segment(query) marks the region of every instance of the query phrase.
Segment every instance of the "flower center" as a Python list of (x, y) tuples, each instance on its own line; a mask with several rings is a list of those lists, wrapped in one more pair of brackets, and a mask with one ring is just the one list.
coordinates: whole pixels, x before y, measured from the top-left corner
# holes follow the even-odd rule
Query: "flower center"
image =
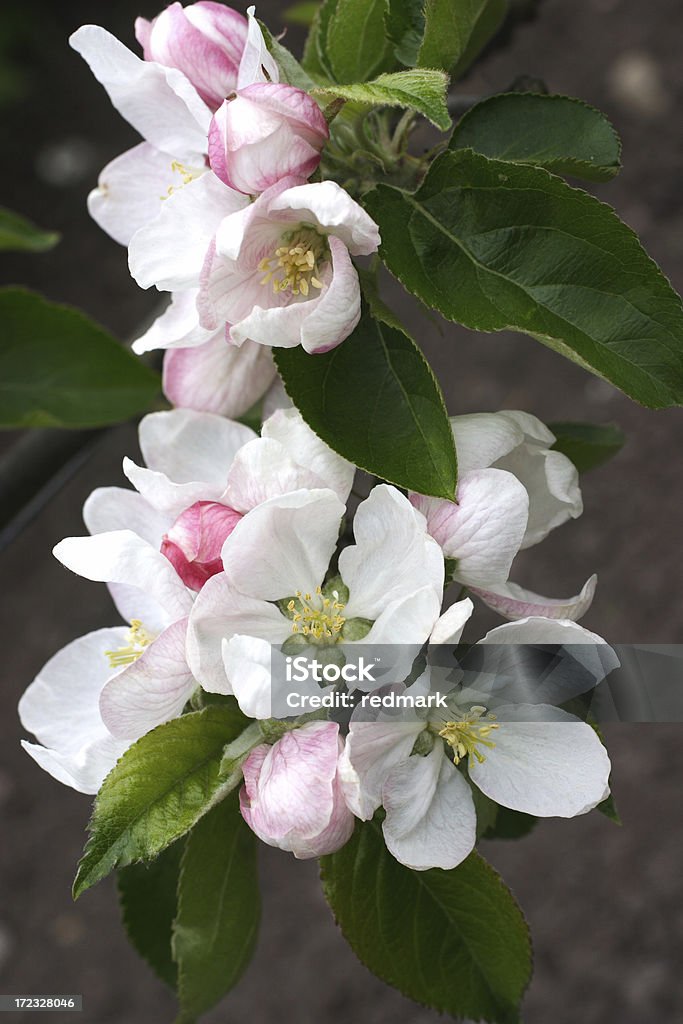
[(323, 285), (320, 279), (319, 262), (328, 254), (325, 238), (312, 228), (301, 228), (284, 234), (280, 238), (280, 244), (274, 251), (274, 255), (265, 257), (258, 263), (258, 270), (266, 272), (260, 282), (263, 286), (271, 282), (274, 293), (289, 291), (294, 296), (302, 295), (307, 298), (311, 287), (320, 291)]
[(314, 642), (339, 642), (344, 625), (346, 620), (341, 613), (346, 606), (339, 601), (339, 593), (335, 589), (330, 597), (324, 596), (320, 586), (316, 588), (315, 594), (296, 592), (295, 597), (288, 602), (287, 607), (292, 616), (292, 633), (306, 636)]
[(469, 711), (457, 719), (447, 721), (438, 733), (452, 748), (456, 765), (467, 755), (473, 756), (482, 764), (486, 757), (478, 747), (482, 746), (492, 749), (496, 744), (488, 738), (492, 732), (500, 726), (494, 722), (495, 716), (486, 713), (486, 708), (481, 706), (473, 706)]
[(155, 638), (143, 625), (141, 620), (133, 619), (127, 635), (128, 644), (117, 649), (104, 652), (109, 661), (112, 668), (117, 668), (131, 664), (138, 659), (145, 649)]
[(188, 168), (180, 161), (174, 160), (171, 163), (171, 171), (180, 175), (182, 181), (180, 185), (176, 186), (172, 184), (168, 188), (166, 194), (160, 197), (161, 200), (165, 200), (171, 196), (178, 188), (181, 188), (200, 176), (202, 172), (200, 169)]

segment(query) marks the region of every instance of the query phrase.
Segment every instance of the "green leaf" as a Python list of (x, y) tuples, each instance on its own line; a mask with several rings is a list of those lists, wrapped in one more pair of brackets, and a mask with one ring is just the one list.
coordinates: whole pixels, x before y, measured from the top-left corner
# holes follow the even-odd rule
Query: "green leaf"
[(326, 81), (329, 77), (329, 73), (321, 60), (320, 51), (320, 33), (321, 11), (319, 4), (311, 25), (303, 49), (301, 65), (306, 72), (318, 81)]
[(495, 821), (483, 833), (483, 838), (488, 840), (499, 839), (516, 839), (524, 837), (534, 829), (539, 819), (532, 815), (505, 807), (499, 805)]
[(291, 24), (295, 24), (309, 26), (313, 23), (319, 9), (320, 4), (315, 0), (311, 2), (301, 2), (294, 4), (286, 9), (282, 14), (283, 20)]
[(60, 233), (44, 231), (19, 214), (5, 208), (0, 207), (0, 251), (12, 250), (39, 253), (52, 249), (60, 241)]
[(95, 427), (121, 421), (148, 410), (160, 389), (160, 378), (100, 327), (76, 310), (49, 302), (35, 294), (18, 288), (4, 288), (0, 293), (0, 427), (61, 427), (78, 428)]
[(74, 883), (74, 899), (78, 897), (117, 866), (123, 867), (133, 862), (151, 860), (189, 829), (240, 780), (232, 776), (227, 784), (219, 772), (224, 747), (240, 735), (246, 723), (244, 716), (232, 707), (212, 705), (199, 712), (193, 712), (159, 726), (145, 735), (126, 751), (105, 780), (96, 798), (89, 830), (90, 835)]
[(334, 81), (345, 83), (363, 82), (390, 68), (394, 63), (391, 47), (385, 33), (384, 17), (386, 0), (326, 0), (321, 7), (318, 40), (319, 53), (323, 66)]
[(511, 162), (541, 166), (557, 174), (570, 175), (592, 181), (605, 181), (617, 174), (620, 168), (621, 145), (618, 136), (607, 119), (601, 112), (577, 99), (558, 95), (543, 95), (519, 92), (511, 92), (488, 98), (470, 109), (456, 126), (450, 144), (451, 149), (470, 148), (486, 156)]
[(188, 837), (182, 861), (178, 892), (177, 915), (173, 929), (173, 953), (178, 965), (178, 996), (181, 1010), (177, 1024), (193, 1024), (197, 1017), (217, 1003), (236, 983), (252, 956), (258, 931), (260, 908), (255, 836), (242, 819), (236, 793), (210, 811), (194, 828)]
[(442, 395), (431, 370), (415, 343), (404, 332), (373, 317), (366, 308), (356, 330), (339, 346), (325, 354), (308, 355), (302, 348), (274, 349), (276, 363), (288, 394), (312, 429), (333, 449), (364, 470), (399, 486), (425, 494), (453, 499), (457, 477), (455, 447)]
[(615, 425), (598, 425), (574, 422), (557, 422), (548, 427), (557, 436), (552, 448), (561, 452), (569, 458), (581, 473), (604, 463), (616, 455), (624, 445), (626, 438), (622, 431)]
[(611, 792), (608, 797), (599, 804), (595, 809), (604, 815), (615, 824), (621, 825), (622, 821), (619, 814), (613, 794)]
[(502, 24), (507, 12), (507, 0), (426, 0), (424, 7), (426, 23), (424, 37), (418, 56), (418, 66), (441, 68), (456, 76), (463, 74)]
[(302, 67), (290, 51), (274, 38), (263, 22), (259, 23), (267, 48), (275, 60), (279, 68), (282, 80), (288, 84), (307, 92), (309, 92), (315, 87), (316, 83), (312, 77)]
[(635, 234), (606, 205), (539, 168), (488, 159), (467, 149), (443, 154), (434, 162), (422, 186), (413, 195), (383, 184), (364, 197), (364, 205), (379, 225), (382, 238), (380, 256), (408, 290), (452, 320), (479, 331), (518, 330), (528, 334), (614, 384), (635, 400), (654, 408), (683, 403), (683, 305), (664, 276), (642, 248)]
[(424, 33), (425, 19), (422, 0), (387, 0), (387, 8), (385, 14), (385, 24), (387, 35), (393, 46), (396, 58), (407, 67), (413, 68), (417, 63), (419, 51)]
[(504, 1023), (519, 1021), (518, 1007), (531, 973), (530, 941), (525, 921), (511, 893), (490, 866), (475, 851), (454, 870), (413, 871), (398, 863), (386, 850), (378, 822), (357, 823), (353, 837), (340, 851), (321, 860), (323, 890), (344, 935), (360, 960), (377, 976), (412, 999), (452, 1016)]
[(446, 103), (446, 92), (448, 84), (448, 76), (443, 72), (424, 69), (416, 69), (382, 75), (370, 82), (345, 85), (331, 85), (314, 89), (314, 95), (337, 96), (356, 103), (375, 106), (395, 106), (418, 111), (444, 132), (452, 126)]
[(139, 954), (168, 986), (175, 990), (177, 983), (177, 966), (173, 959), (171, 948), (172, 927), (177, 907), (177, 888), (181, 861), (185, 840), (181, 839), (165, 850), (151, 864), (132, 864), (118, 871), (118, 885), (124, 924), (131, 943)]

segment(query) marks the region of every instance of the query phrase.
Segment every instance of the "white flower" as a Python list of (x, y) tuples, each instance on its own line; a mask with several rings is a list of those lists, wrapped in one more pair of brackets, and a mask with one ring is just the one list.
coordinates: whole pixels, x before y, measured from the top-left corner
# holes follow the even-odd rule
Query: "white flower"
[[(357, 816), (368, 820), (382, 804), (387, 812), (382, 828), (388, 849), (399, 861), (417, 870), (439, 867), (449, 870), (464, 860), (475, 844), (476, 817), (471, 790), (458, 765), (465, 762), (470, 781), (497, 804), (534, 815), (570, 817), (590, 811), (608, 795), (609, 759), (593, 728), (552, 704), (557, 694), (551, 688), (543, 692), (550, 703), (496, 704), (494, 718), (482, 704), (480, 692), (465, 689), (449, 693), (449, 709), (431, 708), (425, 717), (401, 722), (352, 720), (340, 766), (347, 802)], [(493, 645), (516, 644), (580, 645), (588, 665), (598, 665), (594, 681), (617, 663), (612, 652), (602, 639), (571, 622), (531, 618), (522, 622), (504, 625), (490, 632), (481, 643)], [(450, 608), (435, 627), (432, 642), (456, 644), (473, 607), (467, 599)], [(430, 681), (428, 671), (412, 688), (429, 691)]]
[(301, 344), (309, 352), (326, 352), (348, 337), (360, 317), (360, 287), (350, 255), (368, 255), (376, 251), (379, 243), (378, 227), (365, 212), (339, 185), (331, 181), (306, 184), (299, 178), (285, 178), (267, 190), (245, 209), (225, 215), (217, 228), (215, 242), (209, 248), (202, 275), (200, 295), (197, 303), (203, 327), (214, 331), (227, 322), (229, 339), (238, 346), (249, 339), (262, 345), (292, 347)]
[(234, 693), (246, 713), (253, 717), (269, 717), (271, 649), (297, 637), (303, 642), (328, 648), (338, 643), (415, 645), (419, 649), (429, 635), (439, 615), (444, 575), (443, 558), (437, 544), (428, 536), (423, 518), (395, 488), (381, 484), (359, 507), (354, 520), (355, 545), (342, 550), (338, 563), (339, 576), (325, 582), (345, 507), (331, 490), (298, 491), (266, 502), (253, 510), (235, 528), (223, 547), (224, 571), (207, 582), (197, 598), (188, 630), (188, 659), (197, 680), (210, 692)]

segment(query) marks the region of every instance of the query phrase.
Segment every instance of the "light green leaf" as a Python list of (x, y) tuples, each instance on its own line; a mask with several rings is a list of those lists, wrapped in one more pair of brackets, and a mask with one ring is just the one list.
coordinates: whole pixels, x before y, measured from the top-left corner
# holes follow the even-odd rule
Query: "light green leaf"
[(121, 421), (148, 410), (160, 389), (160, 378), (100, 327), (76, 310), (49, 302), (38, 295), (18, 288), (0, 289), (0, 427), (94, 427)]
[(165, 850), (149, 864), (132, 864), (118, 871), (118, 886), (124, 925), (131, 943), (140, 955), (169, 987), (175, 990), (177, 983), (177, 966), (173, 960), (171, 948), (172, 927), (177, 905), (177, 890), (181, 858), (186, 840), (181, 839)]
[(137, 861), (149, 861), (186, 832), (240, 780), (233, 776), (227, 785), (220, 773), (220, 764), (225, 746), (239, 736), (246, 724), (243, 714), (232, 707), (212, 705), (199, 712), (193, 712), (159, 726), (145, 735), (126, 751), (105, 780), (95, 800), (93, 815), (89, 824), (89, 836), (74, 884), (75, 899), (118, 866), (122, 867)]
[(488, 159), (467, 149), (441, 155), (432, 166), (422, 186), (413, 195), (383, 184), (364, 197), (364, 205), (379, 225), (382, 238), (380, 256), (408, 290), (452, 320), (481, 331), (517, 330), (528, 334), (610, 382), (644, 405), (656, 408), (683, 403), (683, 309), (681, 301), (634, 235), (606, 205), (539, 168)]
[(541, 166), (557, 174), (570, 175), (592, 181), (607, 181), (620, 170), (621, 145), (618, 136), (607, 119), (601, 112), (577, 99), (564, 96), (512, 92), (487, 98), (467, 112), (456, 126), (450, 144), (451, 149), (470, 148), (486, 156), (513, 162)]
[(424, 7), (426, 23), (424, 37), (418, 56), (418, 66), (441, 68), (449, 72), (455, 77), (463, 74), (502, 24), (508, 9), (507, 0), (426, 0)]
[(338, 96), (355, 103), (376, 106), (390, 105), (418, 111), (444, 132), (450, 128), (451, 120), (446, 103), (446, 92), (448, 84), (448, 77), (444, 72), (422, 69), (416, 69), (382, 75), (370, 82), (345, 85), (318, 87), (313, 91), (316, 96)]
[(385, 13), (385, 23), (387, 35), (393, 46), (396, 58), (407, 67), (413, 68), (417, 63), (419, 51), (424, 33), (425, 19), (422, 0), (387, 0), (387, 9)]
[(332, 80), (344, 83), (353, 83), (366, 81), (395, 65), (390, 43), (385, 34), (384, 16), (386, 0), (325, 0), (320, 11), (318, 42), (319, 54), (323, 66)]
[(302, 348), (274, 349), (275, 359), (287, 392), (313, 430), (333, 449), (364, 470), (399, 486), (426, 494), (452, 498), (455, 492), (457, 473), (455, 449), (442, 394), (429, 366), (413, 341), (401, 330), (375, 319), (366, 309), (357, 328), (340, 346), (325, 354), (308, 355)]
[(626, 439), (622, 431), (615, 425), (597, 425), (585, 423), (563, 422), (549, 425), (556, 438), (552, 447), (566, 455), (581, 473), (604, 463), (616, 455), (622, 448)]
[(413, 871), (398, 863), (387, 851), (378, 822), (357, 823), (353, 837), (339, 852), (321, 859), (323, 890), (344, 935), (360, 960), (377, 976), (413, 1000), (454, 1016), (507, 1024), (520, 1020), (518, 1008), (531, 973), (530, 937), (522, 915), (511, 894), (494, 870), (475, 852), (454, 870)]
[(236, 793), (225, 800), (206, 815), (193, 829), (188, 838), (182, 861), (178, 892), (178, 909), (173, 931), (173, 953), (178, 965), (178, 994), (181, 1010), (177, 1024), (193, 1024), (197, 1017), (217, 1003), (235, 984), (251, 958), (257, 937), (260, 909), (256, 854), (256, 837), (242, 820)]
[(312, 2), (302, 2), (296, 3), (284, 10), (282, 14), (283, 20), (291, 24), (310, 26), (314, 20), (320, 5), (316, 0), (312, 0)]
[(304, 45), (301, 63), (302, 68), (311, 76), (318, 81), (328, 81), (329, 73), (321, 60), (320, 53), (320, 33), (321, 9), (317, 4), (317, 10), (312, 22), (307, 36)]
[(37, 227), (26, 218), (10, 210), (0, 207), (0, 251), (22, 251), (38, 253), (52, 249), (60, 240), (59, 233), (45, 231)]
[(311, 91), (315, 87), (316, 82), (299, 63), (290, 51), (274, 38), (263, 22), (259, 23), (267, 48), (275, 60), (279, 68), (282, 80), (288, 84), (307, 92)]

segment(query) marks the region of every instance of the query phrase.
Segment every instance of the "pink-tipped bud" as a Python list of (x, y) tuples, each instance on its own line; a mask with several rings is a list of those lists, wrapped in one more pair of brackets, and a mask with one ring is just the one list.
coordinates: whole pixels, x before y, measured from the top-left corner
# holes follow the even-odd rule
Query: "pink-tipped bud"
[(207, 580), (223, 570), (221, 555), (222, 546), (242, 517), (241, 513), (219, 503), (211, 501), (198, 501), (181, 513), (162, 540), (161, 551), (169, 560), (186, 586), (193, 590), (199, 591)]
[(209, 160), (212, 170), (224, 183), (241, 192), (252, 195), (259, 194), (289, 175), (307, 179), (319, 164), (321, 151), (329, 138), (329, 130), (319, 105), (306, 92), (286, 84), (265, 82), (252, 84), (239, 91), (235, 97), (226, 100), (215, 114), (209, 130)]
[(143, 49), (144, 59), (181, 70), (211, 109), (216, 110), (224, 99), (236, 89), (239, 66), (247, 38), (247, 21), (244, 16), (221, 3), (210, 0), (201, 0), (184, 8), (179, 2), (174, 2), (150, 22), (142, 17), (135, 20), (135, 35)]

